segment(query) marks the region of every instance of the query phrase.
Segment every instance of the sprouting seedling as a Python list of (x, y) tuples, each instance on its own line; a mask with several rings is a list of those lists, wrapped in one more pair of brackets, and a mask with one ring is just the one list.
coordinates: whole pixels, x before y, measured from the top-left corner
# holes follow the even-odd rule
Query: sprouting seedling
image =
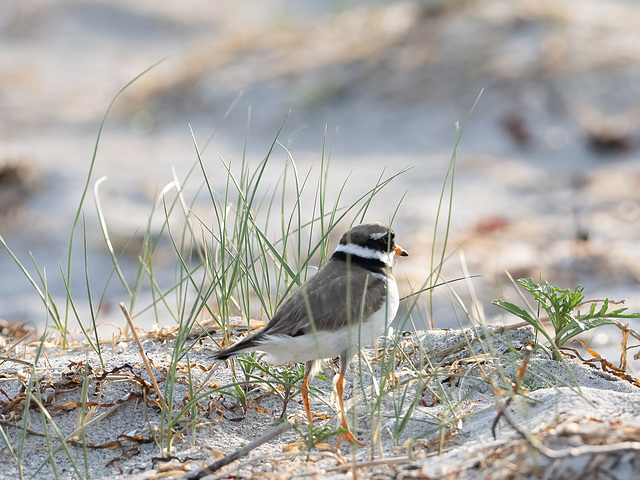
[(333, 436), (345, 432), (345, 429), (341, 428), (335, 428), (335, 426), (329, 425), (325, 425), (309, 424), (307, 429), (305, 431), (297, 420), (294, 420), (292, 427), (298, 434), (302, 440), (305, 450), (308, 452), (315, 446)]
[(269, 388), (283, 400), (283, 409), (281, 417), (284, 418), (288, 404), (294, 397), (300, 393), (301, 387), (297, 385), (304, 377), (304, 366), (300, 364), (285, 365), (274, 369), (265, 362), (255, 358), (255, 353), (244, 355), (238, 359), (245, 373), (247, 380), (258, 380)]

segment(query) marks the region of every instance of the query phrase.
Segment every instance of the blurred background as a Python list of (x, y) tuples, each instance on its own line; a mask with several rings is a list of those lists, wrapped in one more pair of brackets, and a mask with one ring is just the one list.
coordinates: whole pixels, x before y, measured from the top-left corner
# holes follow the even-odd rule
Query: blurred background
[[(632, 311), (640, 311), (640, 166), (638, 148), (640, 137), (640, 2), (628, 0), (329, 1), (325, 2), (292, 0), (172, 1), (115, 0), (103, 1), (4, 0), (0, 5), (0, 234), (34, 276), (30, 254), (46, 273), (53, 296), (65, 297), (59, 262), (65, 261), (73, 219), (86, 181), (101, 118), (118, 88), (162, 58), (168, 57), (125, 91), (115, 104), (103, 132), (85, 204), (89, 273), (98, 290), (112, 272), (94, 207), (93, 183), (106, 174), (99, 193), (117, 253), (130, 244), (122, 258), (125, 273), (134, 275), (138, 256), (130, 241), (143, 233), (156, 196), (176, 175), (182, 179), (197, 160), (189, 127), (204, 154), (215, 187), (225, 178), (217, 159), (238, 163), (245, 153), (254, 165), (266, 155), (285, 117), (281, 138), (303, 175), (320, 164), (324, 142), (330, 150), (332, 195), (350, 175), (345, 198), (355, 198), (374, 185), (379, 176), (413, 167), (386, 187), (366, 218), (388, 222), (405, 194), (393, 223), (399, 242), (412, 254), (394, 269), (404, 295), (420, 285), (428, 275), (437, 204), (460, 126), (469, 118), (458, 147), (447, 263), (442, 273), (447, 280), (470, 273), (478, 305), (489, 322), (500, 314), (489, 302), (503, 296), (522, 304), (506, 275), (546, 280), (562, 287), (585, 286), (586, 297), (625, 300)], [(4, 248), (0, 252), (0, 318), (44, 327), (46, 317), (42, 303)], [(456, 327), (464, 318), (452, 307), (451, 290), (443, 287), (436, 296), (435, 327)], [(114, 281), (106, 296), (101, 319), (124, 324), (116, 303), (127, 298)], [(619, 356), (619, 332), (599, 329), (590, 339), (593, 348)], [(175, 280), (175, 260), (169, 248), (165, 259), (159, 250), (155, 273)], [(277, 183), (287, 158), (284, 149), (276, 149), (267, 182)], [(82, 296), (85, 281), (82, 254), (70, 286)], [(465, 283), (453, 287), (466, 302), (474, 297)], [(82, 225), (76, 246), (82, 250)]]

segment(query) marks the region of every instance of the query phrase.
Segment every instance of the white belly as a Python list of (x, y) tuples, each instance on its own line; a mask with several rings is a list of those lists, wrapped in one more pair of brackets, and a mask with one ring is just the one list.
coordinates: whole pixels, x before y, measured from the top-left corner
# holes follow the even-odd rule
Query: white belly
[(333, 358), (347, 351), (349, 356), (353, 355), (361, 345), (365, 346), (370, 344), (388, 329), (399, 308), (399, 295), (395, 279), (391, 278), (387, 280), (387, 298), (380, 309), (363, 322), (333, 330), (318, 331), (314, 335), (308, 334), (295, 337), (284, 335), (268, 335), (257, 349), (268, 354), (272, 363), (277, 364), (289, 362), (303, 362), (320, 359)]

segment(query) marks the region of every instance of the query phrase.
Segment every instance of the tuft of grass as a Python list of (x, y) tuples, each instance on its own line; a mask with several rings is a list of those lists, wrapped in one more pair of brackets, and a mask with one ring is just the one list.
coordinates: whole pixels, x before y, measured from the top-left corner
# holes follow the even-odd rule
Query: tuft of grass
[[(160, 190), (151, 204), (134, 279), (126, 277), (120, 253), (114, 247), (99, 193), (104, 177), (94, 183), (95, 207), (111, 269), (101, 290), (90, 287), (90, 266), (83, 208), (91, 183), (100, 141), (110, 111), (119, 96), (146, 71), (120, 89), (107, 108), (99, 128), (87, 178), (71, 228), (66, 265), (59, 268), (66, 295), (61, 303), (48, 292), (46, 274), (32, 258), (35, 274), (30, 273), (0, 236), (0, 241), (40, 297), (63, 349), (69, 347), (70, 318), (76, 321), (86, 342), (105, 366), (99, 335), (101, 308), (110, 282), (118, 282), (134, 323), (149, 313), (158, 327), (168, 319), (176, 324), (176, 340), (157, 400), (162, 415), (156, 425), (148, 411), (149, 425), (161, 455), (168, 456), (177, 437), (188, 430), (195, 432), (200, 402), (215, 392), (233, 397), (246, 409), (249, 390), (259, 383), (282, 398), (283, 408), (301, 392), (297, 384), (305, 374), (302, 366), (273, 368), (252, 354), (239, 360), (239, 373), (233, 362), (234, 382), (206, 390), (190, 372), (186, 379), (188, 396), (185, 402), (176, 399), (177, 386), (182, 380), (179, 365), (190, 364), (190, 352), (199, 340), (192, 335), (205, 317), (214, 318), (222, 332), (222, 345), (232, 343), (237, 316), (243, 318), (249, 331), (256, 316), (270, 317), (292, 290), (306, 280), (313, 265), (326, 263), (333, 231), (338, 225), (362, 222), (369, 214), (386, 186), (409, 169), (382, 173), (372, 186), (351, 185), (349, 173), (337, 188), (329, 188), (330, 151), (325, 134), (319, 166), (302, 173), (290, 151), (279, 141), (286, 119), (276, 131), (263, 159), (257, 162), (247, 157), (247, 147), (238, 162), (208, 158), (192, 131), (195, 164), (182, 179), (174, 172), (173, 181)], [(408, 311), (393, 334), (381, 339), (382, 356), (378, 368), (359, 356), (359, 374), (372, 373), (373, 385), (366, 391), (361, 377), (359, 383), (365, 406), (372, 420), (372, 444), (381, 445), (381, 426), (386, 420), (382, 403), (391, 398), (394, 426), (389, 433), (397, 443), (404, 433), (425, 389), (434, 392), (450, 413), (434, 423), (436, 431), (444, 431), (460, 419), (460, 402), (448, 398), (437, 367), (422, 346), (419, 362), (412, 362), (401, 348), (403, 328), (411, 323), (421, 294), (446, 283), (441, 277), (451, 220), (456, 152), (464, 127), (460, 128), (441, 195), (438, 218), (448, 190), (449, 204), (442, 253), (433, 249), (429, 275), (422, 288), (404, 297)], [(85, 469), (75, 464), (64, 434), (59, 430), (42, 402), (28, 393), (25, 411), (33, 404), (41, 413), (42, 423), (55, 433), (47, 437), (49, 457), (39, 469), (50, 463), (55, 477), (59, 477), (53, 456), (63, 448), (78, 477), (88, 477), (87, 454), (84, 450)], [(83, 216), (84, 299), (73, 298), (71, 283), (73, 242)], [(154, 261), (158, 250), (167, 244), (175, 260), (175, 277), (169, 282), (157, 276)], [(316, 425), (300, 435), (308, 448), (343, 430)], [(28, 420), (24, 420), (18, 444), (7, 448), (21, 470)], [(92, 421), (85, 421), (83, 406), (81, 424), (71, 435), (81, 435), (84, 446), (86, 432)], [(274, 166), (281, 174), (275, 184), (267, 184)], [(403, 199), (388, 211), (391, 224)], [(84, 403), (89, 379), (85, 371), (82, 398)], [(86, 301), (88, 309), (80, 309), (80, 301)], [(88, 318), (83, 318), (81, 311), (88, 311)]]
[[(433, 310), (433, 289), (441, 276), (442, 269), (447, 253), (448, 240), (449, 236), (453, 206), (455, 177), (455, 170), (458, 148), (465, 128), (483, 93), (483, 88), (479, 93), (466, 118), (462, 125), (458, 130), (449, 164), (443, 183), (438, 203), (432, 240), (429, 275), (425, 282), (428, 284), (429, 296), (429, 328), (434, 329)], [(437, 253), (439, 226), (442, 212), (445, 207), (445, 200), (448, 190), (448, 195), (446, 221), (441, 251)]]

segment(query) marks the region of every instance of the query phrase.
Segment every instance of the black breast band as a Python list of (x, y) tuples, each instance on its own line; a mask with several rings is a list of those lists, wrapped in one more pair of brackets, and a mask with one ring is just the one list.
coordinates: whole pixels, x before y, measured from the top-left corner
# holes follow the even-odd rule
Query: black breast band
[(357, 265), (373, 273), (376, 273), (386, 275), (388, 267), (385, 263), (380, 260), (376, 259), (365, 258), (355, 255), (348, 254), (341, 251), (333, 253), (332, 258), (344, 261), (347, 261), (347, 257), (349, 257), (350, 262), (355, 265)]

